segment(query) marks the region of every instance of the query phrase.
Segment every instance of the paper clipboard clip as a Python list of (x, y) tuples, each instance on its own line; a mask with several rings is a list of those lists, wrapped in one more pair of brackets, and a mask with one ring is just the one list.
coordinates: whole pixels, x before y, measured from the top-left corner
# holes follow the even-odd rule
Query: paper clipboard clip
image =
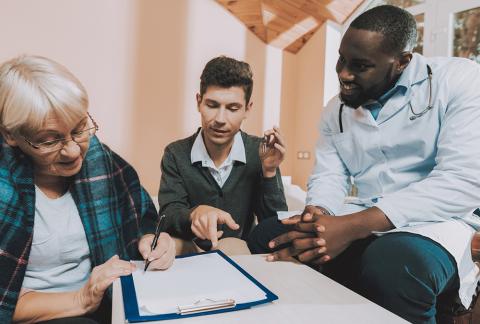
[(236, 306), (235, 300), (231, 299), (216, 300), (208, 298), (199, 300), (194, 303), (189, 305), (177, 306), (177, 314), (184, 315), (207, 311), (223, 309), (232, 308)]

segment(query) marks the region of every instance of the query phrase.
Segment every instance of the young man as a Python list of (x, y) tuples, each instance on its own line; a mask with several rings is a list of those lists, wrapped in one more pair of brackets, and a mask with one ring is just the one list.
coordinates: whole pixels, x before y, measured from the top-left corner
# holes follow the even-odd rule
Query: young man
[[(477, 285), (479, 270), (473, 262), (470, 252), (471, 238), (480, 225), (480, 219), (472, 213), (480, 204), (480, 91), (480, 67), (473, 62), (457, 58), (427, 58), (411, 52), (416, 41), (416, 22), (410, 13), (394, 6), (380, 6), (367, 11), (354, 20), (342, 39), (336, 68), (340, 83), (340, 95), (332, 100), (324, 110), (320, 127), (321, 137), (316, 150), (316, 164), (308, 185), (307, 205), (303, 214), (286, 221), (272, 230), (272, 224), (260, 225), (252, 235), (258, 243), (255, 250), (262, 252), (270, 237), (269, 248), (290, 244), (269, 255), (270, 260), (280, 260), (295, 256), (303, 262), (321, 266), (325, 274), (413, 323), (433, 323), (442, 298), (452, 306), (456, 295), (467, 309)], [(358, 189), (358, 198), (352, 203), (344, 203), (349, 176), (353, 176)]]
[(162, 174), (159, 193), (160, 214), (165, 214), (167, 221), (167, 231), (176, 236), (188, 240), (195, 238), (207, 241), (215, 249), (220, 238), (232, 237), (246, 239), (254, 225), (254, 214), (258, 217), (259, 222), (270, 217), (275, 217), (278, 210), (287, 210), (279, 167), (284, 158), (285, 152), (284, 143), (277, 127), (265, 132), (264, 139), (246, 134), (240, 130), (242, 122), (246, 119), (252, 108), (251, 96), (253, 84), (252, 73), (248, 64), (223, 56), (212, 59), (205, 67), (201, 75), (200, 92), (196, 95), (198, 111), (201, 115), (201, 128), (191, 136), (168, 145), (165, 150), (161, 166)]

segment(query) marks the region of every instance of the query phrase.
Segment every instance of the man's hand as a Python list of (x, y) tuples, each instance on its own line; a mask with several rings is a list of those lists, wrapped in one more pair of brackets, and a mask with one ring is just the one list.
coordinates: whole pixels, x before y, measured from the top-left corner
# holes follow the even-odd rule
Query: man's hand
[(90, 313), (96, 310), (99, 306), (106, 290), (112, 283), (116, 279), (122, 276), (130, 275), (135, 269), (135, 265), (127, 261), (122, 260), (116, 255), (103, 264), (95, 267), (94, 267), (86, 284), (81, 289), (77, 291), (75, 299), (78, 304), (86, 313)]
[(282, 223), (288, 225), (294, 225), (300, 222), (301, 221), (312, 222), (312, 220), (306, 221), (305, 219), (310, 217), (308, 216), (326, 215), (330, 215), (329, 211), (322, 207), (313, 206), (311, 205), (307, 205), (301, 215), (295, 215), (289, 218), (282, 220)]
[(316, 264), (319, 263), (324, 263), (337, 256), (350, 246), (351, 243), (358, 238), (353, 228), (352, 218), (348, 215), (342, 216), (321, 215), (317, 214), (308, 214), (303, 217), (304, 222), (300, 222), (294, 226), (299, 231), (304, 232), (316, 232), (319, 240), (323, 240), (325, 243), (324, 248), (320, 253), (325, 253), (326, 255), (318, 260), (318, 254), (312, 245), (304, 245), (305, 251), (299, 254), (299, 260), (307, 263), (312, 262)]
[(282, 260), (290, 256), (298, 256), (299, 260), (306, 263), (321, 264), (326, 262), (342, 253), (353, 241), (368, 237), (374, 231), (386, 231), (392, 229), (393, 225), (383, 212), (379, 208), (374, 207), (355, 213), (342, 216), (334, 216), (328, 215), (328, 212), (321, 208), (312, 206), (307, 206), (301, 216), (297, 215), (290, 219), (283, 221), (283, 223), (294, 225), (294, 232), (301, 233), (315, 234), (316, 237), (300, 238), (288, 233), (279, 236), (270, 242), (270, 247), (272, 248), (281, 244), (291, 243), (294, 248), (286, 249), (276, 252), (270, 255), (266, 260)]
[(264, 140), (261, 144), (259, 150), (259, 154), (262, 165), (262, 171), (264, 177), (268, 178), (272, 177), (276, 175), (276, 170), (284, 159), (285, 153), (286, 151), (284, 142), (278, 127), (273, 128), (264, 132)]
[(307, 262), (302, 255), (307, 249), (318, 258), (324, 256), (326, 249), (324, 240), (317, 237), (315, 233), (306, 233), (293, 230), (281, 235), (277, 237), (269, 243), (269, 247), (272, 248), (279, 246), (283, 244), (289, 244), (286, 248), (281, 249), (267, 256), (267, 261), (288, 261), (295, 257), (297, 257), (300, 262), (306, 263)]
[(230, 214), (217, 208), (205, 205), (200, 205), (192, 211), (190, 216), (192, 233), (202, 239), (209, 239), (212, 243), (212, 248), (216, 248), (218, 244), (218, 239), (223, 235), (223, 231), (217, 231), (217, 224), (226, 224), (231, 230), (238, 230), (240, 227), (233, 219)]
[[(296, 230), (302, 232), (312, 232), (316, 231), (318, 237), (326, 242), (325, 246), (328, 257), (326, 260), (324, 258), (312, 263), (323, 263), (337, 256), (350, 246), (353, 241), (365, 238), (372, 235), (372, 231), (386, 231), (395, 228), (386, 215), (377, 207), (371, 207), (360, 212), (339, 216), (332, 216), (324, 214), (306, 214), (302, 217), (302, 221), (295, 225)], [(312, 262), (315, 258), (315, 254), (307, 250), (298, 256), (307, 262)]]
[(314, 206), (306, 206), (302, 214), (303, 215), (296, 215), (281, 221), (287, 225), (294, 225), (294, 229), (287, 233), (281, 235), (269, 242), (269, 247), (273, 248), (281, 245), (291, 243), (288, 247), (275, 252), (267, 257), (267, 261), (284, 260), (288, 260), (293, 257), (298, 257), (298, 260), (305, 263), (314, 261), (319, 262), (326, 262), (331, 258), (326, 254), (326, 243), (325, 239), (319, 237), (319, 233), (325, 232), (324, 226), (318, 226), (310, 231), (302, 231), (297, 229), (298, 224), (309, 223), (313, 223), (312, 215), (318, 216), (328, 214), (328, 211), (322, 208)]
[(157, 243), (156, 247), (152, 252), (151, 246), (155, 236), (152, 234), (143, 235), (138, 244), (138, 249), (144, 260), (147, 260), (151, 262), (148, 269), (153, 270), (164, 270), (169, 268), (173, 264), (175, 257), (175, 242), (168, 233), (162, 232), (159, 237)]

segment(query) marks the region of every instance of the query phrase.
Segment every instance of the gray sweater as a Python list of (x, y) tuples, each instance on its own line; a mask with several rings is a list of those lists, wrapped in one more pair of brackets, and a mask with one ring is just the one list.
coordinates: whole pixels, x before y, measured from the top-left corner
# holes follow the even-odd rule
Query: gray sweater
[(246, 164), (235, 160), (231, 173), (221, 189), (207, 168), (202, 166), (200, 162), (192, 164), (190, 155), (193, 144), (199, 132), (197, 131), (193, 136), (171, 143), (166, 148), (162, 160), (161, 167), (162, 173), (159, 194), (160, 215), (166, 214), (166, 231), (175, 236), (187, 239), (193, 238), (189, 216), (192, 209), (199, 205), (207, 205), (215, 207), (230, 213), (232, 217), (240, 226), (240, 230), (234, 231), (229, 229), (226, 225), (222, 225), (223, 237), (236, 237), (245, 239), (253, 227), (255, 213), (260, 223), (264, 218), (275, 217), (278, 210), (287, 210), (281, 177), (279, 168), (275, 177), (264, 179), (258, 151), (261, 138), (241, 132), (242, 138), (245, 146)]

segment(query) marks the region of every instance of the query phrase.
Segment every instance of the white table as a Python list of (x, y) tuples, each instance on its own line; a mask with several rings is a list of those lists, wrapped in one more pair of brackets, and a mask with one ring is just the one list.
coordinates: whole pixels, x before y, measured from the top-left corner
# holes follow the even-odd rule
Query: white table
[[(188, 323), (192, 324), (213, 323), (252, 323), (271, 324), (314, 323), (351, 323), (380, 324), (407, 323), (406, 321), (319, 273), (304, 265), (288, 262), (266, 262), (263, 255), (243, 255), (231, 257), (243, 268), (279, 297), (277, 301), (244, 310), (190, 318), (153, 322), (147, 323), (174, 323), (179, 324)], [(113, 324), (125, 323), (122, 294), (120, 281), (116, 280), (113, 285), (113, 296), (112, 319)]]

